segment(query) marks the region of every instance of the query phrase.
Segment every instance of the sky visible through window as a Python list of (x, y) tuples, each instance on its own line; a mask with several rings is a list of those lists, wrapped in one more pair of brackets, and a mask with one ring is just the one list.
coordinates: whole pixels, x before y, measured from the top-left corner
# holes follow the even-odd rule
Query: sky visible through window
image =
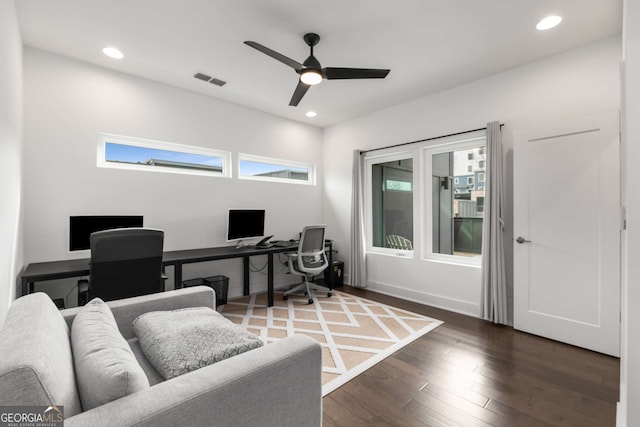
[(222, 158), (220, 157), (165, 150), (112, 143), (107, 142), (105, 145), (105, 160), (112, 162), (120, 162), (138, 164), (142, 164), (151, 159), (204, 165), (222, 167)]

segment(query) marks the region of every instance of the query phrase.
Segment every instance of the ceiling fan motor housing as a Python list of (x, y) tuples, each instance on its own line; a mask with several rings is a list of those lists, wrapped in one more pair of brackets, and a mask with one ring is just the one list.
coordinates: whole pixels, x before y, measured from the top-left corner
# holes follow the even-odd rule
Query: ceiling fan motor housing
[(315, 46), (319, 41), (320, 40), (320, 36), (318, 34), (314, 33), (306, 33), (303, 38), (306, 44), (311, 47)]

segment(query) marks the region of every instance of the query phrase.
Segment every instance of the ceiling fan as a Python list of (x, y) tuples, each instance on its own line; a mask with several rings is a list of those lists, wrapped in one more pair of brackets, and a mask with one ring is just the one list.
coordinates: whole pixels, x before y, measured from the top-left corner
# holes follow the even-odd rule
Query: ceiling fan
[(313, 53), (314, 46), (320, 41), (320, 35), (313, 33), (306, 33), (303, 38), (305, 42), (310, 48), (310, 55), (302, 64), (260, 44), (252, 41), (245, 41), (244, 43), (277, 60), (294, 69), (300, 76), (298, 84), (289, 103), (290, 106), (297, 106), (301, 99), (306, 93), (310, 86), (320, 83), (324, 79), (330, 80), (337, 79), (362, 79), (385, 78), (390, 71), (389, 69), (342, 68), (342, 67), (322, 67), (320, 63), (316, 58)]

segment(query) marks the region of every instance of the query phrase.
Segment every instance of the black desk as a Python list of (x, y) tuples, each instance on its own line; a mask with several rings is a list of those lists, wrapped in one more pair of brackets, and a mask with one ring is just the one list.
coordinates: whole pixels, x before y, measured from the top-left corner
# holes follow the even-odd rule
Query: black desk
[[(259, 255), (267, 255), (268, 281), (268, 307), (273, 306), (274, 285), (273, 280), (273, 255), (277, 253), (297, 251), (297, 242), (284, 247), (275, 246), (264, 248), (260, 248), (248, 246), (239, 248), (229, 246), (163, 252), (163, 266), (174, 266), (174, 286), (176, 290), (182, 287), (182, 265), (192, 263), (235, 258), (243, 258), (244, 278), (243, 289), (244, 295), (248, 295), (250, 291), (249, 257)], [(66, 278), (89, 276), (89, 258), (80, 259), (37, 263), (32, 263), (27, 266), (21, 276), (22, 295), (33, 293), (35, 282)], [(332, 256), (332, 241), (327, 241), (330, 263)]]

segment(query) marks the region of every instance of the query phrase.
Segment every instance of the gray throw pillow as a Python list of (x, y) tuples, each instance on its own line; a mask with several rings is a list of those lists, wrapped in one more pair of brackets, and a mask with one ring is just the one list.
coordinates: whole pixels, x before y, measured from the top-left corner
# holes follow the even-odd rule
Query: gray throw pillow
[(73, 320), (71, 331), (71, 339), (77, 383), (83, 410), (88, 410), (144, 389), (149, 388), (149, 382), (128, 344), (119, 331), (114, 317), (109, 307), (100, 298), (95, 298), (82, 308)]
[(163, 378), (169, 379), (264, 345), (259, 338), (231, 322), (215, 311), (206, 307), (198, 307), (167, 311), (145, 313), (135, 319), (132, 326), (143, 352), (148, 360)]

